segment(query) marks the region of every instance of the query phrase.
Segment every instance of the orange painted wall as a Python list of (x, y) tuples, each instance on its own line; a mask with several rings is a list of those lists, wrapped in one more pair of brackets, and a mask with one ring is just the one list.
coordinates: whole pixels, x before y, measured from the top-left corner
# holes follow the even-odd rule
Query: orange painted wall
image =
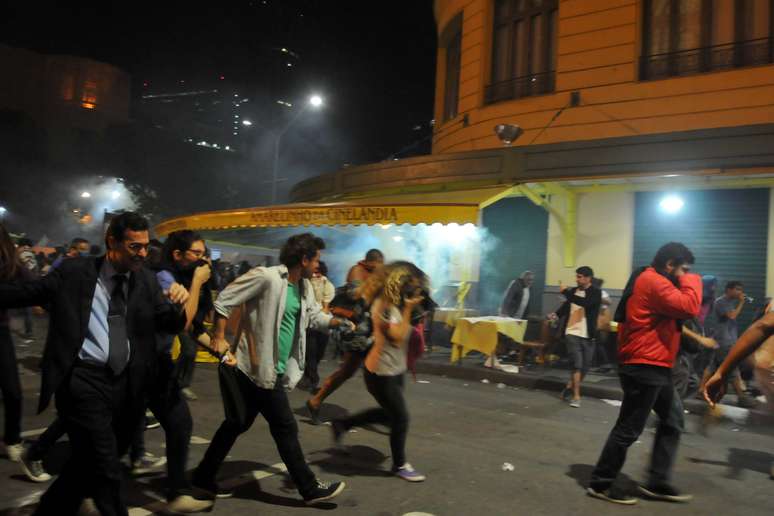
[[(529, 145), (721, 127), (770, 123), (774, 118), (774, 64), (651, 81), (638, 81), (637, 72), (640, 43), (642, 0), (560, 0), (559, 7), (558, 47), (555, 93), (484, 105), (484, 88), (488, 84), (491, 52), (493, 0), (435, 0), (435, 13), (439, 34), (454, 16), (463, 11), (459, 115), (450, 121), (441, 123), (445, 49), (439, 48), (435, 109), (437, 122), (433, 142), (433, 153), (457, 152), (502, 146), (492, 129), (498, 123), (516, 123), (526, 131), (514, 145)], [(567, 108), (547, 129), (543, 130), (561, 108), (568, 105), (571, 91), (580, 91), (581, 106)], [(463, 127), (462, 119), (468, 114), (468, 127)]]

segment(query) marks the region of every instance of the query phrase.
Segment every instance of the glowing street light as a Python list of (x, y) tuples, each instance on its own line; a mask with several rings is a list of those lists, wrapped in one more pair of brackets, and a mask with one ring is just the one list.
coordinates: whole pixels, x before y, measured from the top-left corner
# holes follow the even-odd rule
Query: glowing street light
[(4, 221), (7, 210), (4, 206), (0, 206), (0, 221)]
[(87, 191), (85, 191), (81, 193), (81, 198), (90, 198), (91, 196), (91, 194)]
[(669, 214), (675, 214), (681, 210), (684, 205), (684, 201), (679, 197), (675, 195), (669, 195), (661, 200), (660, 204), (660, 208), (665, 212)]
[(281, 138), (288, 130), (300, 117), (304, 113), (311, 107), (316, 110), (320, 108), (323, 104), (323, 100), (321, 96), (317, 94), (313, 94), (309, 98), (307, 103), (301, 107), (298, 111), (282, 129), (276, 133), (273, 166), (271, 200), (272, 205), (276, 204), (277, 194), (278, 170)]
[(119, 191), (113, 191), (111, 194), (111, 198), (114, 200), (119, 198), (121, 194)]
[(248, 127), (253, 125), (251, 121), (247, 120), (243, 120), (242, 123), (243, 125)]

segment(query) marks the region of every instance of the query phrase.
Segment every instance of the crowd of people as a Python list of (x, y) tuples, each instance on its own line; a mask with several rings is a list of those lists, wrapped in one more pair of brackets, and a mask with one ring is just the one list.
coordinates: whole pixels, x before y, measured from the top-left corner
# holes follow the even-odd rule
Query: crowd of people
[[(427, 479), (408, 462), (406, 446), (410, 420), (403, 389), (412, 354), (422, 353), (424, 318), (435, 308), (430, 296), (430, 278), (412, 262), (386, 261), (382, 252), (374, 248), (350, 269), (344, 285), (335, 289), (321, 258), (326, 242), (310, 233), (291, 236), (282, 247), (278, 265), (246, 268), (227, 278), (213, 265), (204, 237), (190, 230), (173, 231), (164, 242), (150, 239), (148, 221), (139, 214), (128, 211), (113, 218), (105, 234), (105, 254), (94, 253), (89, 241), (74, 239), (68, 251), (43, 272), (28, 240), (14, 241), (0, 225), (0, 362), (5, 418), (4, 448), (31, 481), (50, 482), (42, 462), (58, 438), (67, 433), (72, 455), (41, 498), (36, 513), (128, 515), (122, 492), (122, 457), (128, 454), (134, 473), (167, 465), (167, 512), (180, 514), (211, 510), (216, 499), (231, 495), (217, 483), (219, 469), (237, 440), (261, 413), (300, 497), (310, 506), (334, 498), (345, 489), (345, 482), (320, 480), (306, 462), (288, 393), (299, 385), (313, 393), (305, 405), (313, 422), (320, 423), (323, 402), (362, 367), (365, 388), (379, 406), (331, 421), (332, 440), (338, 445), (351, 428), (374, 423), (388, 425), (393, 475), (410, 483)], [(774, 313), (766, 313), (739, 339), (737, 319), (747, 305), (741, 282), (729, 281), (723, 295), (714, 299), (712, 278), (690, 272), (695, 256), (681, 243), (668, 243), (659, 250), (650, 266), (634, 270), (613, 317), (610, 298), (588, 265), (577, 268), (575, 287), (560, 289), (564, 303), (548, 317), (566, 346), (571, 373), (562, 395), (575, 409), (581, 406), (581, 384), (594, 359), (597, 339), (613, 318), (618, 322), (617, 368), (623, 390), (621, 412), (604, 445), (587, 490), (589, 496), (620, 504), (633, 504), (638, 500), (614, 486), (629, 447), (639, 438), (652, 411), (659, 417), (648, 481), (639, 486), (641, 496), (683, 503), (691, 498), (674, 487), (671, 474), (684, 422), (682, 401), (694, 376), (695, 391), (712, 405), (720, 401), (730, 380), (742, 404), (749, 402), (736, 368), (746, 355), (756, 354), (762, 379), (772, 384), (772, 350), (763, 345), (774, 327)], [(41, 365), (40, 412), (55, 399), (57, 417), (37, 441), (26, 446), (21, 439), (22, 399), (8, 310), (42, 306), (49, 315), (49, 330)], [(197, 352), (202, 349), (217, 357), (224, 418), (191, 476), (186, 474), (193, 421), (188, 404), (198, 398), (191, 388)], [(526, 271), (510, 284), (500, 309), (501, 315), (522, 319), (529, 310), (534, 273)], [(157, 424), (164, 428), (167, 456), (161, 459), (144, 451), (144, 430)], [(320, 383), (318, 368), (330, 340), (343, 354), (340, 366)], [(173, 361), (173, 342), (179, 342), (179, 356)], [(715, 322), (711, 332), (706, 325), (711, 313)]]

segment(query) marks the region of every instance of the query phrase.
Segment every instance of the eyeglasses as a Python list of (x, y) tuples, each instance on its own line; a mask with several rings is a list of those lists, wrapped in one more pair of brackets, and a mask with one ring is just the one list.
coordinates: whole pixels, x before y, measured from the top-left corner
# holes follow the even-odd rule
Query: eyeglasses
[(149, 248), (149, 243), (144, 244), (140, 243), (131, 243), (127, 245), (128, 249), (135, 254), (137, 254), (143, 250), (147, 252)]

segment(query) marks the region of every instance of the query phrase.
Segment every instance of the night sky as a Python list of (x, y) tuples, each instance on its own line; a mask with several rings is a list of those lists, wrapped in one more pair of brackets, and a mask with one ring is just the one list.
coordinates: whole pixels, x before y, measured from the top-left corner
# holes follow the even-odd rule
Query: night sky
[(324, 166), (338, 168), (343, 162), (364, 163), (382, 160), (430, 133), (415, 126), (428, 123), (433, 116), (433, 108), (436, 42), (431, 0), (392, 0), (381, 2), (342, 0), (246, 0), (234, 2), (115, 2), (111, 5), (61, 2), (47, 4), (15, 2), (5, 4), (0, 13), (0, 42), (47, 53), (61, 53), (94, 58), (123, 68), (133, 75), (133, 93), (137, 96), (146, 78), (175, 77), (191, 81), (218, 75), (261, 75), (251, 58), (265, 47), (286, 46), (301, 55), (297, 85), (302, 91), (306, 85), (326, 95), (326, 121), (336, 138), (348, 140), (340, 152), (328, 153)]

